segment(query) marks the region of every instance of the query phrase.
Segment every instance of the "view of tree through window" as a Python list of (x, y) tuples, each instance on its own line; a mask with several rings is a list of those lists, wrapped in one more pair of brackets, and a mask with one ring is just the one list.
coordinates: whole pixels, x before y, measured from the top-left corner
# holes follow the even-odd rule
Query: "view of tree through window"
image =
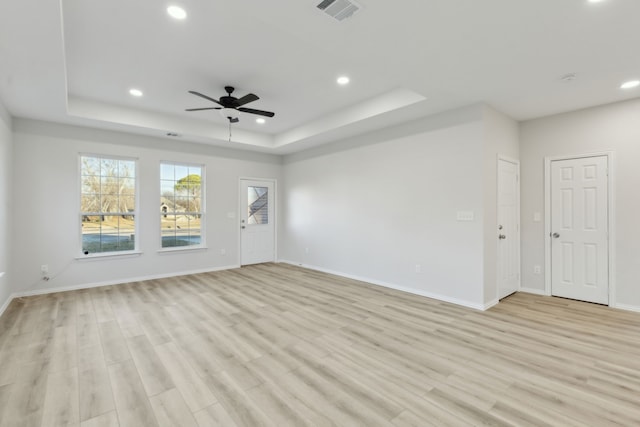
[(202, 244), (202, 225), (203, 217), (202, 194), (204, 190), (203, 173), (203, 166), (161, 162), (161, 190), (160, 207), (162, 248), (198, 245)]
[(81, 211), (82, 249), (85, 254), (134, 250), (136, 229), (135, 223), (136, 213), (136, 161), (131, 159), (120, 159), (86, 155), (81, 155)]

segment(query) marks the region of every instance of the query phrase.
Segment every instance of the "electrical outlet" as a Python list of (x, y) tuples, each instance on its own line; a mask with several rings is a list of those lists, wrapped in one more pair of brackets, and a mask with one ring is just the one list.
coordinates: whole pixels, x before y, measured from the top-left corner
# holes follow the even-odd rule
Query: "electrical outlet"
[(537, 275), (541, 274), (541, 266), (539, 265), (535, 265), (534, 268), (534, 274), (539, 274)]
[(309, 247), (305, 248), (305, 254), (309, 254), (309, 248), (307, 248)]
[(44, 276), (45, 275), (49, 273), (49, 270), (48, 265), (44, 264), (42, 265), (41, 266), (41, 272)]
[(415, 273), (421, 273), (421, 266), (420, 264), (416, 264), (415, 267)]
[(227, 249), (223, 248), (221, 250), (220, 248), (220, 253), (222, 256), (226, 255), (226, 250)]

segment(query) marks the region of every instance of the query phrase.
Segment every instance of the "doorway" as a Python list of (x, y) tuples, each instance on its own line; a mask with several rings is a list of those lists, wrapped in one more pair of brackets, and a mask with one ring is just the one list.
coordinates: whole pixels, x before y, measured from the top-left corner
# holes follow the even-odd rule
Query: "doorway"
[(497, 268), (498, 280), (498, 299), (502, 299), (518, 291), (520, 287), (520, 197), (519, 174), (519, 161), (499, 156), (498, 160), (497, 199), (497, 216), (498, 228), (497, 232), (498, 244), (498, 264)]
[(250, 179), (240, 179), (240, 227), (241, 265), (247, 265), (275, 261), (275, 185), (274, 180)]
[(589, 155), (547, 160), (547, 233), (546, 238), (547, 264), (546, 273), (547, 293), (555, 296), (608, 305), (611, 301), (610, 294), (611, 249), (610, 238), (610, 229), (612, 214), (610, 172), (611, 155), (607, 154), (601, 155)]

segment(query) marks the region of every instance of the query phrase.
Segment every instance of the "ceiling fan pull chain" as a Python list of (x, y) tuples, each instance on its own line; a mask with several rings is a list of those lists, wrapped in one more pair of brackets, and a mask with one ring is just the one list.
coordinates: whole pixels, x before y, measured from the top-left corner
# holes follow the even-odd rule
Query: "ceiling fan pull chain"
[(232, 135), (231, 130), (231, 121), (229, 121), (229, 142), (231, 142)]

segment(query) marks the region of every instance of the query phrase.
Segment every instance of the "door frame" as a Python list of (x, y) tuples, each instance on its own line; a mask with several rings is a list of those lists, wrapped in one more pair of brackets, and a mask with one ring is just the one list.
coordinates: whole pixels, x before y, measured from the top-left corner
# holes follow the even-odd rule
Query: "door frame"
[(273, 203), (274, 245), (274, 258), (273, 262), (278, 262), (278, 199), (277, 178), (259, 178), (243, 176), (238, 177), (238, 186), (237, 190), (238, 200), (238, 212), (236, 224), (237, 230), (237, 244), (238, 246), (237, 265), (241, 267), (242, 265), (242, 238), (241, 229), (242, 207), (243, 203), (241, 198), (243, 193), (242, 190), (242, 181), (244, 180), (268, 182), (273, 184)]
[[(520, 168), (520, 160), (500, 154), (497, 155), (496, 172), (496, 224), (498, 224), (498, 220), (500, 205), (499, 191), (500, 177), (498, 172), (499, 168), (499, 161), (504, 161), (515, 164), (517, 168), (518, 196), (517, 194), (517, 214), (518, 222), (517, 226), (518, 248), (518, 288), (516, 292), (519, 292), (522, 288), (522, 263), (521, 258), (522, 254), (521, 225), (521, 186), (520, 177), (521, 173)], [(499, 300), (500, 290), (500, 284), (499, 280), (496, 280), (496, 294)], [(499, 269), (500, 261), (498, 255), (496, 258), (496, 273), (499, 274)]]
[(545, 212), (544, 235), (545, 266), (544, 270), (545, 290), (545, 295), (552, 296), (551, 269), (551, 166), (552, 161), (579, 159), (593, 157), (606, 157), (608, 174), (607, 184), (608, 196), (608, 237), (607, 241), (608, 247), (608, 291), (609, 301), (608, 306), (612, 307), (616, 307), (616, 273), (615, 269), (616, 261), (616, 253), (615, 249), (616, 235), (615, 221), (616, 215), (615, 208), (616, 204), (615, 187), (615, 153), (611, 151), (576, 154), (578, 155), (545, 156), (544, 161), (544, 194)]

